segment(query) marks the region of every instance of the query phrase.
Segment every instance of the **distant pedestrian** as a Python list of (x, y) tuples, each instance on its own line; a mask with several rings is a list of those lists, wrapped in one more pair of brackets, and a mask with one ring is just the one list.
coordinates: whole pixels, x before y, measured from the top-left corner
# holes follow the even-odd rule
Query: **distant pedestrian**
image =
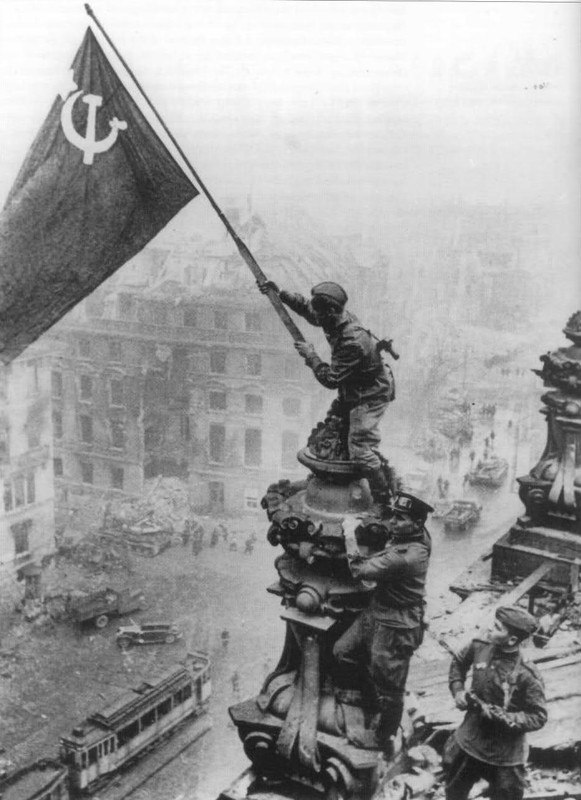
[(250, 537), (246, 539), (245, 544), (244, 554), (252, 554), (253, 552), (254, 546), (253, 541)]
[(231, 676), (231, 680), (232, 690), (233, 694), (238, 694), (240, 690), (240, 676), (236, 670)]
[(219, 533), (218, 531), (215, 527), (214, 529), (211, 536), (210, 543), (210, 547), (214, 547), (218, 544), (219, 540)]
[(222, 646), (225, 650), (228, 647), (230, 634), (229, 635), (229, 630), (225, 629), (221, 631), (221, 640)]
[(196, 534), (193, 538), (192, 543), (192, 552), (194, 556), (199, 555), (203, 548), (202, 541), (200, 537)]
[(182, 545), (187, 546), (190, 540), (191, 536), (191, 528), (189, 520), (186, 520), (182, 534)]

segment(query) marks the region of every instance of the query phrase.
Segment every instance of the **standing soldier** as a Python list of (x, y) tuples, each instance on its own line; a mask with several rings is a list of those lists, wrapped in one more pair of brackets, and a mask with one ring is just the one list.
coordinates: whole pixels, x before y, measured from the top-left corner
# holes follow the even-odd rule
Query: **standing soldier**
[[(486, 640), (474, 639), (456, 655), (451, 664), (449, 675), (449, 686), (457, 707), (467, 711), (464, 720), (454, 735), (458, 752), (454, 755), (449, 768), (446, 784), (446, 800), (466, 800), (473, 785), (481, 778), (489, 782), (491, 800), (522, 800), (525, 786), (525, 764), (527, 759), (526, 732), (541, 729), (546, 722), (547, 713), (542, 679), (535, 666), (524, 661), (520, 649), (520, 643), (531, 635), (537, 627), (536, 618), (519, 607), (499, 607), (496, 612), (495, 621)], [(471, 692), (465, 692), (465, 679), (472, 666)]]
[(348, 423), (348, 444), (349, 458), (363, 467), (377, 501), (387, 501), (390, 496), (390, 488), (377, 451), (380, 442), (379, 425), (389, 402), (395, 398), (393, 375), (382, 359), (377, 339), (359, 323), (356, 317), (346, 310), (347, 295), (343, 288), (334, 282), (324, 282), (312, 287), (310, 301), (301, 295), (280, 291), (273, 282), (267, 281), (258, 285), (262, 293), (275, 289), (283, 303), (314, 326), (321, 327), (331, 348), (331, 364), (325, 363), (317, 354), (312, 344), (305, 342), (295, 342), (295, 347), (312, 370), (318, 382), (328, 389), (338, 389), (338, 398), (333, 404), (329, 413), (345, 418)]
[(349, 562), (351, 573), (358, 579), (375, 581), (376, 585), (369, 607), (363, 611), (335, 644), (333, 653), (341, 671), (351, 671), (355, 668), (364, 669), (374, 690), (380, 713), (373, 746), (382, 750), (390, 758), (393, 750), (393, 738), (397, 732), (403, 715), (405, 686), (412, 654), (421, 644), (424, 632), (425, 584), (431, 549), (431, 539), (424, 526), (428, 515), (434, 508), (408, 493), (398, 492), (391, 508), (392, 514), (389, 524), (391, 538), (385, 549), (368, 557), (351, 556)]

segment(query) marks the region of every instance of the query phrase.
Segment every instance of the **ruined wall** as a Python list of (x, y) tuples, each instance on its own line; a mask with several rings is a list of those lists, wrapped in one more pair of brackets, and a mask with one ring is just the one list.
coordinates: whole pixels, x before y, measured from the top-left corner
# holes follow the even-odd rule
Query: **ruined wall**
[(0, 371), (0, 477), (2, 489), (2, 499), (0, 507), (0, 574), (12, 573), (33, 562), (39, 563), (43, 557), (54, 551), (54, 490), (49, 359), (41, 348), (29, 348), (25, 354)]

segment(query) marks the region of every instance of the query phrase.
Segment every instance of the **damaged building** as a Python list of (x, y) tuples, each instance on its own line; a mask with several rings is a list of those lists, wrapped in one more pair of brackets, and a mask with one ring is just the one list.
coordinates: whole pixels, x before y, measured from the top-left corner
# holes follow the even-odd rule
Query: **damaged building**
[(27, 349), (25, 354), (8, 365), (0, 366), (0, 481), (2, 485), (2, 503), (0, 507), (0, 574), (1, 578), (12, 577), (54, 551), (54, 498), (49, 353), (38, 344)]
[[(273, 473), (296, 481), (303, 473), (295, 454), (325, 400), (313, 382), (306, 382), (302, 359), (289, 347), (288, 335), (271, 308), (257, 292), (228, 240), (146, 250), (49, 334), (60, 343), (60, 355), (53, 360), (52, 385), (55, 477), (59, 509), (69, 513), (89, 495), (104, 500), (123, 494), (140, 495), (144, 480), (161, 475), (177, 477), (187, 482), (192, 507), (200, 512), (233, 513), (256, 511)], [(284, 282), (286, 271), (259, 218), (253, 216), (246, 232), (262, 253), (261, 263)], [(326, 270), (306, 263), (299, 274), (306, 292), (317, 274), (324, 280)], [(290, 288), (298, 288), (295, 268)]]

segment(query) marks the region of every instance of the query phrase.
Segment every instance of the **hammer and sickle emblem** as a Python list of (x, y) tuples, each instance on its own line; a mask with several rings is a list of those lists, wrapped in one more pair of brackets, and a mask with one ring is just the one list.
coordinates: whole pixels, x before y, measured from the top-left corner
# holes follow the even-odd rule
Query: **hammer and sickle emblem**
[(95, 154), (105, 152), (112, 147), (118, 137), (118, 131), (127, 129), (127, 122), (118, 120), (116, 116), (108, 122), (112, 131), (103, 139), (96, 141), (96, 114), (103, 101), (101, 96), (88, 94), (83, 97), (83, 101), (88, 106), (86, 130), (84, 137), (78, 133), (73, 124), (72, 117), (73, 106), (79, 97), (83, 94), (82, 89), (71, 94), (64, 103), (61, 112), (61, 123), (64, 134), (68, 141), (83, 152), (83, 163), (89, 165), (93, 163)]

